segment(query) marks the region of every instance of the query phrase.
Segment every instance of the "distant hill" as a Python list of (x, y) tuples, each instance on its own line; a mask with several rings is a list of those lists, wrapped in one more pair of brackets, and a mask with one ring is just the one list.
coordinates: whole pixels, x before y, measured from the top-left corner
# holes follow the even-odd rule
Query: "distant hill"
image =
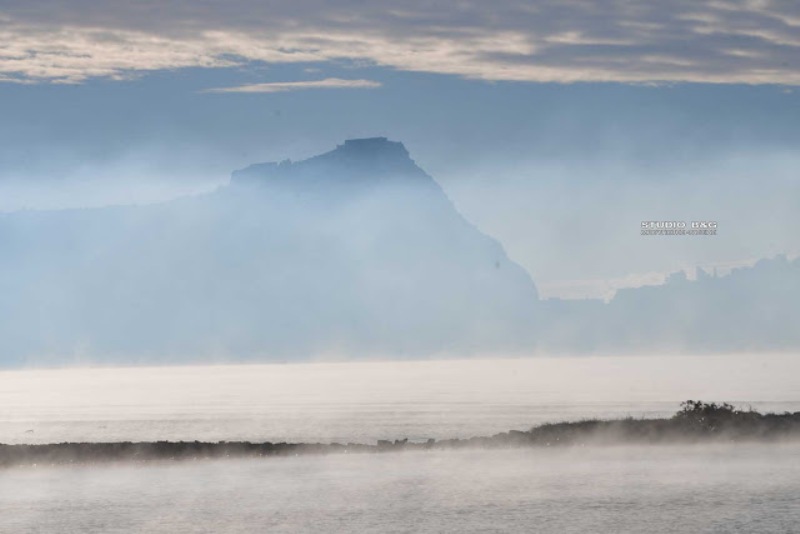
[(328, 153), (304, 161), (260, 164), (235, 172), (229, 185), (212, 193), (149, 206), (19, 213), (0, 215), (0, 339), (4, 340), (0, 363), (86, 361), (174, 361), (241, 358), (276, 359), (300, 358), (329, 353), (334, 356), (395, 356), (524, 350), (534, 342), (538, 296), (529, 274), (508, 258), (499, 243), (476, 229), (459, 214), (436, 182), (415, 164), (402, 144), (378, 138), (347, 141)]
[(542, 302), (539, 343), (539, 349), (548, 352), (630, 352), (644, 354), (652, 352), (722, 352), (800, 350), (800, 257), (790, 261), (785, 255), (769, 259), (762, 259), (753, 266), (737, 268), (726, 276), (717, 276), (698, 269), (696, 279), (690, 281), (684, 272), (673, 273), (663, 285), (619, 290), (609, 303), (597, 300), (569, 301), (553, 299)]

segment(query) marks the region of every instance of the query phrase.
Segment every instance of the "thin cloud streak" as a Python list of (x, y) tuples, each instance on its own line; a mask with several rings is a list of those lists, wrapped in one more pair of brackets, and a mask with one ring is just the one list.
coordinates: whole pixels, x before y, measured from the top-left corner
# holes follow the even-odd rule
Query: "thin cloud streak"
[(355, 79), (351, 80), (335, 78), (327, 78), (322, 80), (310, 81), (282, 82), (275, 82), (245, 85), (233, 87), (215, 88), (205, 90), (200, 92), (207, 93), (273, 93), (314, 89), (372, 89), (381, 87), (382, 83), (364, 79)]

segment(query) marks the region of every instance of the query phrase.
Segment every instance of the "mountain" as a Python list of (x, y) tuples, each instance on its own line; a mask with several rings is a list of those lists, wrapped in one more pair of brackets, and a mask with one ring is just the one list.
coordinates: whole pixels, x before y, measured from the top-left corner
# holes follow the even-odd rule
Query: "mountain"
[(156, 205), (56, 211), (20, 212), (0, 216), (0, 339), (4, 339), (0, 363), (88, 361), (129, 362), (307, 358), (325, 354), (335, 356), (397, 356), (525, 350), (534, 342), (538, 294), (528, 274), (506, 256), (499, 242), (483, 234), (461, 216), (436, 182), (415, 164), (402, 144), (383, 138), (349, 140), (332, 151), (303, 161), (259, 164), (234, 172), (230, 184), (208, 194), (183, 198)]

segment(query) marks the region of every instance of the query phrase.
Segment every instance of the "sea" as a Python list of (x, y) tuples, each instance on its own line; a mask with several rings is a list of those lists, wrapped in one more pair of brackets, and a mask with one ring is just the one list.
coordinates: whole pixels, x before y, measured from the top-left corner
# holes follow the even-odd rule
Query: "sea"
[[(104, 533), (109, 532), (607, 532), (611, 533), (800, 532), (800, 443), (571, 447), (553, 449), (425, 451), (245, 459), (200, 460), (60, 466), (19, 466), (0, 470), (0, 532)], [(373, 443), (380, 439), (420, 440), (485, 436), (548, 422), (624, 417), (663, 417), (673, 414), (686, 399), (723, 402), (761, 411), (800, 411), (800, 354), (743, 354), (706, 356), (547, 357), (293, 363), (156, 367), (85, 367), (0, 370), (0, 444), (166, 440)]]

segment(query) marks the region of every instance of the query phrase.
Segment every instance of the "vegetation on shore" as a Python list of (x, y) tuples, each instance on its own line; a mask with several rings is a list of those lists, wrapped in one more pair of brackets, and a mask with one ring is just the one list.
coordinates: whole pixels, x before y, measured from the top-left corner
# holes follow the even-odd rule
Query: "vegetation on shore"
[(66, 443), (35, 445), (0, 445), (0, 467), (19, 465), (43, 465), (124, 461), (168, 460), (214, 458), (280, 456), (307, 454), (350, 453), (369, 453), (407, 450), (450, 449), (470, 447), (496, 448), (601, 445), (739, 442), (771, 442), (800, 439), (800, 412), (777, 414), (738, 409), (731, 405), (689, 400), (682, 403), (679, 411), (670, 418), (646, 419), (589, 420), (543, 424), (528, 431), (509, 431), (492, 436), (419, 442), (379, 440), (376, 445), (355, 444), (219, 442), (168, 442)]

